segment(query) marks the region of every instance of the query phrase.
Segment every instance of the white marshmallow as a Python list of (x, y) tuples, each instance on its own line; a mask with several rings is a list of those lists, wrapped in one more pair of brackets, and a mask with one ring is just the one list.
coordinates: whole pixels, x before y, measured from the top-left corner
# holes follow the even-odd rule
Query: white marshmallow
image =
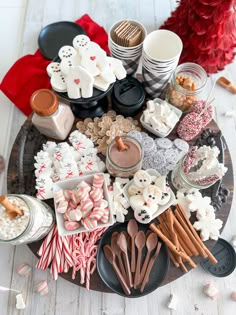
[(175, 294), (171, 294), (170, 297), (170, 298), (168, 302), (167, 307), (170, 309), (176, 310), (177, 308), (177, 296)]

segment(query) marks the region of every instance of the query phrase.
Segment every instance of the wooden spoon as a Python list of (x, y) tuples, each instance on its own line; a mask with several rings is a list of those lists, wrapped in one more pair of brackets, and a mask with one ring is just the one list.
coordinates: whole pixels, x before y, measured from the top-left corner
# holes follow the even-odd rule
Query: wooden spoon
[(126, 295), (130, 295), (131, 293), (131, 292), (124, 279), (116, 263), (115, 256), (115, 254), (109, 245), (105, 245), (103, 248), (103, 251), (106, 258), (113, 267), (113, 268), (120, 283)]
[(128, 257), (127, 246), (127, 241), (125, 235), (122, 233), (121, 232), (118, 238), (118, 245), (123, 253), (124, 253), (124, 260), (125, 264), (126, 272), (128, 279), (128, 284), (130, 288), (133, 287), (132, 278), (131, 274), (130, 265)]
[(127, 231), (129, 235), (131, 238), (131, 272), (133, 272), (134, 274), (135, 270), (135, 238), (138, 232), (138, 225), (135, 219), (131, 219), (128, 223), (127, 227)]
[(161, 242), (158, 242), (158, 244), (156, 248), (156, 250), (154, 254), (151, 258), (148, 265), (143, 281), (141, 287), (140, 291), (141, 293), (143, 292), (146, 285), (149, 279), (149, 276), (155, 261), (158, 255), (161, 248), (162, 244)]
[(146, 237), (144, 232), (143, 231), (139, 231), (136, 236), (135, 239), (135, 244), (138, 250), (138, 255), (137, 259), (135, 275), (134, 282), (134, 288), (136, 289), (138, 286), (140, 282), (140, 270), (142, 254), (142, 251), (145, 245), (146, 241)]
[(10, 218), (10, 219), (14, 219), (17, 215), (22, 215), (24, 214), (22, 210), (17, 206), (11, 203), (7, 197), (8, 196), (3, 195), (1, 196), (0, 197), (0, 203), (4, 206), (6, 210), (5, 210), (7, 214)]
[(140, 283), (142, 282), (145, 274), (152, 250), (154, 250), (154, 248), (156, 248), (158, 240), (158, 238), (156, 234), (154, 233), (150, 233), (147, 238), (146, 243), (147, 252), (144, 263), (143, 264), (140, 277)]
[(119, 233), (118, 232), (114, 232), (112, 235), (111, 240), (111, 248), (115, 254), (118, 258), (118, 262), (120, 271), (121, 271), (122, 275), (126, 282), (127, 284), (128, 282), (127, 277), (124, 266), (121, 255), (121, 251), (120, 247), (119, 247), (117, 242), (118, 242)]

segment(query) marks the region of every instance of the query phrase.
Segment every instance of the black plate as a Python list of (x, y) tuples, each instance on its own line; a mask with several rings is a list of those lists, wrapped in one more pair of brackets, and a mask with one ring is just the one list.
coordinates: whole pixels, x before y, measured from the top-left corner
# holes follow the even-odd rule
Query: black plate
[(58, 22), (50, 24), (43, 28), (40, 33), (38, 39), (38, 43), (40, 51), (45, 58), (52, 60), (57, 55), (60, 48), (65, 45), (72, 45), (73, 39), (78, 35), (82, 34), (86, 34), (85, 30), (79, 25), (75, 23), (67, 21), (61, 21), (63, 22)]
[(204, 270), (213, 275), (217, 277), (225, 277), (231, 274), (234, 270), (236, 266), (236, 254), (234, 249), (231, 244), (223, 239), (219, 238), (218, 240), (212, 249), (211, 252), (219, 262), (216, 265), (212, 265), (210, 261), (206, 258), (206, 259), (201, 260), (200, 264)]
[[(164, 280), (169, 269), (169, 265), (170, 263), (169, 258), (165, 244), (163, 243), (157, 259), (156, 259), (149, 277), (149, 281), (146, 285), (142, 294), (139, 290), (131, 289), (131, 295), (127, 296), (125, 294), (114, 272), (111, 264), (107, 260), (104, 255), (103, 250), (103, 246), (108, 244), (110, 245), (112, 233), (116, 231), (118, 232), (127, 231), (127, 226), (128, 222), (124, 223), (119, 223), (112, 226), (105, 232), (99, 243), (97, 258), (97, 269), (100, 276), (103, 281), (111, 290), (120, 295), (126, 297), (134, 298), (139, 297), (146, 295), (150, 293), (159, 287), (162, 281)], [(138, 223), (139, 230), (142, 230), (146, 233), (148, 229), (149, 229), (147, 225), (140, 224)], [(145, 251), (143, 249), (142, 261), (143, 262), (146, 255), (146, 248)], [(142, 268), (142, 263), (140, 267)]]

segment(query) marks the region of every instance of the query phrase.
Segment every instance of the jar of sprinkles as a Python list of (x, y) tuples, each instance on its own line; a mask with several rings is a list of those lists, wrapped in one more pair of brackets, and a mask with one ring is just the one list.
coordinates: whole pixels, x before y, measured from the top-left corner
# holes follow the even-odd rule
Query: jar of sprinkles
[(48, 234), (50, 230), (54, 224), (54, 214), (51, 208), (45, 203), (33, 197), (26, 195), (9, 195), (5, 196), (0, 196), (0, 242), (15, 245), (30, 243), (41, 239)]
[(178, 108), (183, 111), (188, 111), (196, 100), (203, 99), (204, 93), (204, 88), (206, 84), (207, 80), (207, 74), (205, 70), (199, 65), (194, 63), (184, 63), (179, 65), (174, 72), (171, 78), (169, 89), (166, 96), (166, 100), (170, 103)]

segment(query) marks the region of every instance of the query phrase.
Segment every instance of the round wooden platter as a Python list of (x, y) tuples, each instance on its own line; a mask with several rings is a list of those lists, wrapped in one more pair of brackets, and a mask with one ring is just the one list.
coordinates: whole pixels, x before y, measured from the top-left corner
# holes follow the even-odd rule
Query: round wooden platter
[[(45, 143), (49, 139), (39, 133), (31, 123), (31, 118), (29, 117), (22, 127), (18, 135), (12, 148), (8, 166), (7, 183), (8, 193), (17, 194), (26, 194), (34, 196), (36, 192), (35, 188), (34, 165), (35, 162), (34, 157), (41, 148), (43, 143)], [(222, 138), (223, 146), (225, 147), (224, 154), (224, 163), (228, 170), (221, 183), (223, 187), (227, 188), (230, 192), (230, 194), (220, 209), (216, 212), (216, 216), (223, 221), (223, 226), (222, 231), (227, 221), (231, 206), (234, 188), (232, 163), (229, 151), (226, 143), (223, 137)], [(96, 270), (92, 276), (91, 276), (90, 289), (102, 292), (111, 292), (111, 290), (103, 283)], [(171, 262), (167, 276), (161, 285), (164, 285), (175, 280), (185, 274), (178, 268), (174, 267)], [(76, 275), (76, 279), (72, 280), (72, 269), (69, 272), (60, 274), (61, 277), (79, 286), (85, 286), (80, 284), (80, 276), (78, 271)], [(207, 194), (211, 197), (216, 197), (221, 186), (218, 182), (207, 191)], [(37, 257), (37, 252), (42, 242), (42, 240), (28, 245), (32, 251)], [(213, 120), (207, 127), (215, 132), (219, 132), (219, 128)], [(214, 245), (215, 241), (207, 241), (206, 244), (210, 250)], [(45, 201), (54, 209), (53, 199), (47, 200)], [(192, 259), (197, 263), (203, 258), (197, 257)], [(175, 131), (173, 131), (169, 138), (175, 138), (176, 136)], [(132, 216), (132, 211), (130, 211), (130, 215)]]

